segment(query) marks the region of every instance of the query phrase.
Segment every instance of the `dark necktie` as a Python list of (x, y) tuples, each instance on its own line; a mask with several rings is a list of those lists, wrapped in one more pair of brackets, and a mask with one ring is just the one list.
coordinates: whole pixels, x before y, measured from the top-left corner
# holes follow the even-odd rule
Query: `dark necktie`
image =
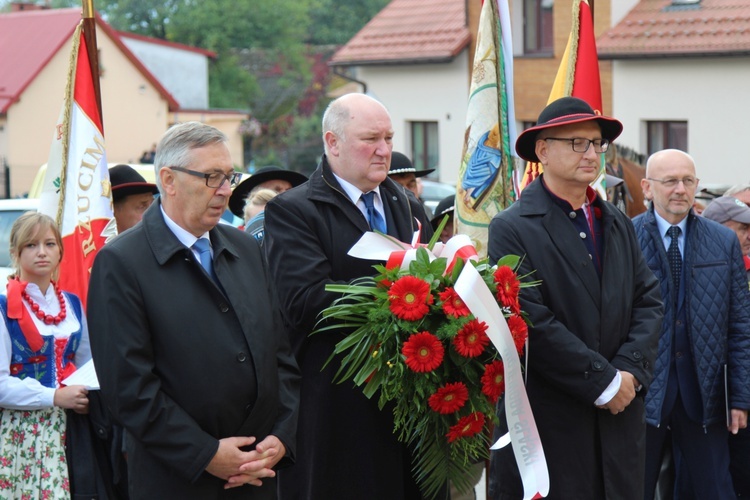
[(216, 275), (214, 274), (210, 250), (210, 245), (209, 241), (205, 238), (200, 238), (193, 244), (193, 248), (198, 252), (199, 256), (200, 263), (202, 266), (213, 280), (216, 281)]
[(671, 226), (667, 232), (668, 235), (671, 239), (670, 245), (667, 251), (674, 288), (675, 298), (679, 292), (682, 263), (682, 259), (679, 248), (678, 242), (678, 238), (681, 233), (680, 227), (676, 226)]
[(382, 233), (386, 233), (386, 224), (381, 214), (374, 208), (374, 200), (375, 192), (371, 191), (362, 195), (362, 199), (364, 202), (366, 209), (366, 217), (371, 229), (374, 231), (376, 230)]

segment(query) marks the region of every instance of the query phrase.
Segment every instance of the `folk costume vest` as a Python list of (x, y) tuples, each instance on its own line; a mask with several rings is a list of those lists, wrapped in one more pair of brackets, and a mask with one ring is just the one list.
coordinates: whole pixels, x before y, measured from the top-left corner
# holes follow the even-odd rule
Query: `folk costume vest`
[(80, 301), (75, 295), (63, 292), (79, 322), (79, 328), (66, 339), (57, 340), (52, 336), (42, 336), (44, 342), (40, 350), (34, 351), (30, 346), (18, 322), (7, 317), (7, 296), (0, 296), (0, 309), (6, 322), (11, 341), (12, 351), (11, 355), (10, 374), (21, 379), (28, 377), (33, 377), (46, 387), (55, 388), (59, 386), (59, 382), (77, 369), (73, 364), (73, 359), (80, 343), (82, 331), (82, 309)]

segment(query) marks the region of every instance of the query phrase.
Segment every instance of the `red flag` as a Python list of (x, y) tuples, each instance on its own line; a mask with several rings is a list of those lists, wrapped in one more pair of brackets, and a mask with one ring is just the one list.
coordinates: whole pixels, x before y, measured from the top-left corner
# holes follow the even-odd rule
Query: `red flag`
[(86, 304), (89, 276), (94, 258), (105, 241), (106, 227), (112, 219), (112, 204), (101, 117), (97, 103), (94, 81), (81, 22), (73, 34), (73, 46), (65, 98), (52, 143), (40, 201), (40, 211), (55, 219), (62, 234), (64, 255), (60, 268), (59, 283), (60, 288), (76, 294)]
[[(592, 14), (587, 0), (575, 0), (573, 4), (573, 24), (567, 45), (548, 99), (548, 104), (562, 97), (573, 96), (585, 100), (598, 114), (602, 113), (602, 102), (600, 77)], [(521, 184), (522, 189), (542, 173), (542, 165), (534, 162), (528, 162)]]

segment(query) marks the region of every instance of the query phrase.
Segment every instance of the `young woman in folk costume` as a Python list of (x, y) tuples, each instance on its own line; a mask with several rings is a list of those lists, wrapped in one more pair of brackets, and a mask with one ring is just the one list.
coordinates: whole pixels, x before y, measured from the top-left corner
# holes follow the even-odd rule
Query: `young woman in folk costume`
[(65, 446), (66, 415), (64, 409), (71, 409), (79, 413), (88, 413), (87, 390), (82, 386), (63, 387), (60, 382), (91, 358), (87, 328), (80, 301), (75, 295), (59, 290), (52, 280), (62, 259), (62, 243), (60, 234), (52, 219), (39, 213), (27, 212), (17, 219), (10, 233), (10, 252), (17, 273), (9, 279), (6, 296), (0, 296), (3, 319), (0, 323), (0, 498), (27, 499), (70, 498), (70, 487)]

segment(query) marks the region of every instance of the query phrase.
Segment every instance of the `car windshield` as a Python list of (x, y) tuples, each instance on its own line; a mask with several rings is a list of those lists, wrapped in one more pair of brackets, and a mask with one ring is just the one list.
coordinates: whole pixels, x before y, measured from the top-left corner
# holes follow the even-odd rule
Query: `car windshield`
[(0, 267), (9, 267), (11, 264), (9, 244), (10, 236), (10, 232), (13, 224), (19, 216), (23, 214), (26, 210), (11, 210), (7, 211), (0, 211)]

